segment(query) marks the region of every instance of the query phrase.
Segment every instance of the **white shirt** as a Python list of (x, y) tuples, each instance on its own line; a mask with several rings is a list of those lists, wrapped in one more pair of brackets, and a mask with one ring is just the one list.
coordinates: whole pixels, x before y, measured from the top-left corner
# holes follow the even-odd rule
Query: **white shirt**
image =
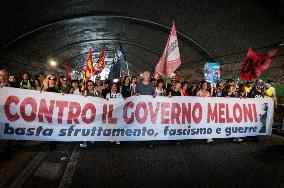
[(165, 94), (165, 90), (164, 89), (160, 90), (156, 87), (155, 90), (155, 94), (158, 96), (164, 96)]
[(123, 99), (122, 95), (119, 93), (114, 94), (116, 93), (109, 93), (106, 95), (106, 99), (109, 99), (107, 100), (112, 99)]
[(81, 94), (79, 90), (79, 88), (77, 88), (77, 89), (72, 91), (72, 94), (78, 95), (82, 95)]
[(130, 84), (131, 90), (131, 94), (134, 95), (136, 94), (136, 85), (138, 84)]

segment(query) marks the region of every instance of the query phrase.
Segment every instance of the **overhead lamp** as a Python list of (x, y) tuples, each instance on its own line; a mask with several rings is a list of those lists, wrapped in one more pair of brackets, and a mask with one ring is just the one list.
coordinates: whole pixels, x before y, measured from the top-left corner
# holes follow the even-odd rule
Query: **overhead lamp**
[(55, 67), (56, 65), (57, 67), (57, 62), (54, 60), (50, 60), (49, 63), (50, 65)]

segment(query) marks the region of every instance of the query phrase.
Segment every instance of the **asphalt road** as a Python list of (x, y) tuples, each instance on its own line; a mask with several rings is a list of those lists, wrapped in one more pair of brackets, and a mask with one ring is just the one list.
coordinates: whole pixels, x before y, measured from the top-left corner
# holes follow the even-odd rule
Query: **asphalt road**
[[(96, 142), (83, 149), (78, 147), (79, 143), (39, 143), (21, 147), (20, 152), (14, 151), (11, 158), (1, 160), (0, 165), (0, 177), (7, 172), (3, 168), (9, 169), (11, 176), (4, 179), (1, 187), (38, 187), (42, 188), (61, 187), (124, 187), (226, 187), (284, 187), (284, 138), (277, 136), (266, 137), (261, 137), (258, 142), (248, 140), (240, 144), (234, 143), (230, 140), (217, 140), (216, 145), (207, 145), (204, 141), (196, 140), (183, 141), (179, 142), (166, 141), (154, 142), (122, 142), (119, 146), (113, 143), (103, 142)], [(24, 160), (19, 160), (18, 155), (29, 154), (31, 155)], [(18, 164), (13, 168), (8, 165)]]

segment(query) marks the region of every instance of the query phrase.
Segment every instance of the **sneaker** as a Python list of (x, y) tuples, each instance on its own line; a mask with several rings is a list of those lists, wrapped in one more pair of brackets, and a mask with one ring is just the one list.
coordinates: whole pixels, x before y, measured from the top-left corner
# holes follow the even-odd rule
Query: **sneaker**
[(242, 142), (243, 140), (241, 138), (237, 137), (238, 138), (233, 138), (233, 141), (236, 142)]
[(214, 142), (215, 141), (211, 138), (208, 138), (207, 140), (207, 144), (213, 144)]

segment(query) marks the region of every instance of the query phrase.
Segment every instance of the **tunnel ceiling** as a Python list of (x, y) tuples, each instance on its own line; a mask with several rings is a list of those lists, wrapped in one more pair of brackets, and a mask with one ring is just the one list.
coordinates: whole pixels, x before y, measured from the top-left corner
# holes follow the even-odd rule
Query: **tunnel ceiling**
[(282, 0), (266, 1), (224, 0), (220, 1), (180, 0), (176, 2), (168, 0), (74, 0), (28, 0), (24, 1), (2, 0), (0, 9), (0, 44), (1, 48), (0, 59), (2, 64), (15, 64), (21, 66), (41, 68), (48, 67), (48, 59), (55, 59), (60, 63), (59, 68), (63, 68), (63, 63), (65, 59), (69, 61), (71, 68), (77, 68), (85, 64), (88, 52), (92, 48), (94, 60), (99, 56), (101, 49), (105, 49), (107, 64), (111, 64), (115, 52), (120, 42), (125, 53), (132, 74), (137, 74), (146, 69), (152, 70), (163, 51), (172, 21), (174, 21), (178, 32), (178, 39), (182, 61), (181, 69), (199, 66), (206, 60), (216, 60), (220, 57), (245, 51), (250, 47), (255, 48), (262, 48), (284, 41), (284, 5)]

